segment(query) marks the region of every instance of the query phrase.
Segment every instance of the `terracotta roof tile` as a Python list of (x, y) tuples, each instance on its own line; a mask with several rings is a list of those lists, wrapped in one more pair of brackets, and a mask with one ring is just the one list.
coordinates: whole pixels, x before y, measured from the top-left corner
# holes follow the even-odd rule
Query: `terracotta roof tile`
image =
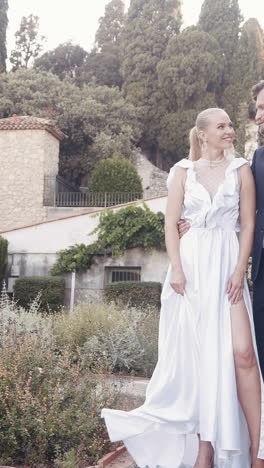
[(67, 136), (56, 127), (53, 121), (48, 119), (31, 116), (21, 116), (13, 115), (13, 117), (0, 119), (0, 130), (11, 130), (44, 129), (50, 133), (55, 137), (61, 141), (62, 140), (67, 137)]

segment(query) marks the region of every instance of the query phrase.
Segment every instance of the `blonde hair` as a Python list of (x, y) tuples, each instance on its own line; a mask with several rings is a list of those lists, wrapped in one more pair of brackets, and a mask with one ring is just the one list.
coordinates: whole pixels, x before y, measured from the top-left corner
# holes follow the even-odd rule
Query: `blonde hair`
[(199, 159), (202, 155), (202, 151), (201, 149), (202, 145), (202, 141), (199, 137), (199, 132), (206, 130), (210, 122), (210, 117), (214, 114), (218, 112), (225, 112), (224, 109), (218, 108), (208, 108), (199, 113), (196, 119), (195, 126), (191, 130), (189, 136), (190, 145), (189, 158), (190, 160), (195, 161)]

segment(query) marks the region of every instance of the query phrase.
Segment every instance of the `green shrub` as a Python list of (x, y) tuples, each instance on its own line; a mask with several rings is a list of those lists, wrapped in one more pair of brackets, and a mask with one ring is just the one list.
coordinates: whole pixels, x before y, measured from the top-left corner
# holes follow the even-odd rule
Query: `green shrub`
[(112, 406), (115, 402), (115, 396), (100, 377), (81, 367), (79, 358), (75, 355), (76, 364), (66, 349), (59, 353), (52, 349), (47, 349), (41, 339), (37, 342), (29, 338), (22, 342), (19, 338), (12, 346), (0, 348), (0, 465), (10, 464), (17, 466), (25, 465), (33, 467), (47, 466), (59, 455), (69, 461), (69, 454), (74, 451), (78, 454), (78, 458), (86, 461), (85, 466), (92, 465), (102, 454), (109, 450), (110, 445), (103, 422), (100, 418), (100, 409), (105, 406)]
[(81, 304), (76, 307), (73, 314), (62, 314), (56, 315), (53, 331), (57, 350), (68, 348), (74, 354), (79, 351), (82, 361), (82, 366), (91, 370), (100, 369), (102, 373), (139, 375), (146, 377), (151, 376), (157, 360), (159, 312), (156, 308), (144, 307), (144, 309), (129, 307), (120, 304), (92, 303)]
[(0, 237), (0, 286), (4, 278), (6, 266), (7, 265), (8, 249), (8, 241), (1, 236)]
[[(100, 417), (100, 408), (105, 407), (114, 407), (120, 394), (106, 379), (101, 377), (98, 364), (94, 373), (90, 371), (90, 363), (85, 360), (77, 343), (74, 349), (67, 345), (65, 339), (59, 348), (54, 335), (54, 325), (64, 317), (65, 322), (72, 319), (74, 314), (70, 315), (63, 313), (53, 315), (39, 314), (33, 307), (26, 311), (9, 298), (4, 287), (0, 297), (0, 465), (43, 467), (54, 466), (61, 468), (93, 465), (102, 455), (109, 451), (110, 443), (104, 422)], [(74, 327), (70, 326), (69, 333), (74, 331)]]
[(14, 296), (17, 301), (19, 305), (25, 308), (29, 308), (31, 304), (40, 292), (40, 310), (49, 311), (53, 312), (58, 310), (62, 306), (64, 302), (64, 296), (65, 282), (64, 278), (60, 277), (42, 277), (25, 277), (19, 278), (15, 281), (14, 288)]
[(91, 177), (90, 190), (94, 192), (133, 192), (142, 193), (143, 190), (141, 180), (134, 165), (129, 161), (119, 156), (113, 156), (115, 157), (100, 161), (94, 170)]
[(106, 301), (111, 302), (111, 301), (116, 302), (120, 301), (124, 304), (134, 307), (153, 307), (160, 308), (161, 283), (157, 282), (130, 282), (116, 282), (105, 286), (104, 294)]
[(58, 258), (50, 272), (53, 275), (59, 275), (66, 272), (79, 271), (86, 271), (92, 264), (94, 255), (107, 254), (116, 257), (122, 256), (127, 248), (142, 247), (146, 249), (154, 249), (165, 250), (164, 214), (161, 212), (153, 213), (144, 202), (142, 207), (135, 204), (115, 211), (111, 210), (103, 211), (99, 216), (99, 222), (96, 228), (89, 235), (97, 234), (98, 240), (89, 245), (78, 244), (58, 252)]

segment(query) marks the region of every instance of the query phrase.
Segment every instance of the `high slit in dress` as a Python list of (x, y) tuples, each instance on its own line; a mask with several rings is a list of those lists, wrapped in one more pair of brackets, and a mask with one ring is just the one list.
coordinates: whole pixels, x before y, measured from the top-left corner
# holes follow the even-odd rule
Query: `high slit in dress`
[[(176, 166), (186, 169), (186, 178), (182, 217), (191, 223), (189, 231), (180, 239), (180, 252), (183, 269), (187, 280), (184, 297), (178, 294), (170, 287), (170, 266), (163, 286), (161, 301), (158, 362), (147, 388), (145, 404), (129, 412), (107, 409), (102, 409), (102, 416), (105, 420), (111, 441), (123, 440), (129, 452), (139, 467), (160, 468), (193, 467), (197, 454), (198, 442), (197, 433), (204, 441), (211, 441), (215, 451), (215, 467), (220, 468), (250, 468), (251, 464), (249, 449), (250, 443), (246, 421), (238, 400), (231, 332), (230, 307), (226, 291), (228, 281), (236, 266), (239, 250), (237, 235), (239, 228), (239, 195), (238, 168), (247, 163), (244, 158), (233, 158), (226, 167), (224, 178), (212, 199), (206, 189), (197, 179), (194, 162), (185, 159), (174, 165), (169, 174), (168, 185), (172, 182)], [(254, 346), (257, 355), (250, 297), (246, 277), (243, 298), (249, 315)], [(259, 458), (264, 458), (263, 390), (263, 383), (261, 378), (262, 394), (262, 410)]]

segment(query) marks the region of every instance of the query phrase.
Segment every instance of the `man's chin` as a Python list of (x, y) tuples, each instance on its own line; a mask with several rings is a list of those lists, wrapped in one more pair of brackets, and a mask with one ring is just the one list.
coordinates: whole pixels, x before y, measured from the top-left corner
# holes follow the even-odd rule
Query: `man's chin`
[(260, 136), (262, 136), (263, 138), (264, 134), (264, 123), (260, 125), (259, 124), (259, 129), (258, 129)]

